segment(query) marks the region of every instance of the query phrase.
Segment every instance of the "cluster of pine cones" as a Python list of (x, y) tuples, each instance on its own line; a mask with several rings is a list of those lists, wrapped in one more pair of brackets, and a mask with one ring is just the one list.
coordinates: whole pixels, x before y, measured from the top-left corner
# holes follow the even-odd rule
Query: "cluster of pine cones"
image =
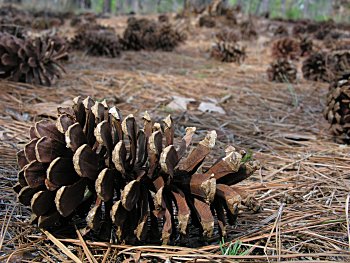
[(225, 225), (234, 223), (241, 205), (245, 205), (255, 213), (262, 208), (255, 199), (247, 194), (245, 188), (236, 184), (252, 175), (259, 167), (259, 163), (252, 160), (250, 155), (243, 151), (236, 151), (234, 147), (228, 146), (225, 151), (225, 156), (212, 165), (202, 165), (215, 144), (216, 134), (213, 130), (187, 154), (196, 128), (188, 127), (181, 141), (175, 146), (175, 126), (170, 115), (163, 120), (163, 125), (153, 122), (147, 112), (143, 118), (143, 128), (139, 129), (135, 117), (130, 115), (123, 119), (117, 107), (109, 108), (105, 102), (96, 102), (88, 97), (84, 99), (77, 96), (72, 107), (58, 109), (58, 117), (56, 121), (45, 120), (37, 122), (30, 130), (30, 140), (18, 154), (18, 163), (21, 169), (18, 174), (18, 183), (14, 188), (18, 195), (18, 200), (32, 211), (32, 222), (43, 228), (51, 229), (69, 227), (80, 223), (84, 234), (91, 232), (103, 239), (109, 240), (111, 236), (121, 242), (136, 243), (144, 241), (156, 243), (161, 240), (163, 244), (172, 243), (177, 239), (187, 235), (189, 226), (198, 228), (204, 237), (212, 237), (216, 220), (221, 236), (226, 234)]
[[(325, 118), (330, 123), (330, 130), (337, 142), (350, 144), (350, 53), (347, 43), (349, 43), (349, 35), (343, 32), (349, 30), (342, 25), (338, 25), (331, 21), (321, 22), (299, 21), (293, 28), (292, 33), (296, 38), (291, 37), (287, 28), (281, 25), (276, 27), (275, 31), (275, 35), (283, 37), (275, 41), (272, 47), (272, 54), (275, 58), (268, 69), (267, 74), (270, 81), (283, 82), (291, 83), (296, 81), (297, 74), (297, 70), (293, 60), (297, 60), (301, 57), (306, 57), (302, 63), (301, 70), (305, 79), (313, 81), (326, 82), (330, 83), (328, 95), (326, 101), (326, 106), (323, 113)], [(319, 43), (323, 47), (322, 49), (314, 50), (314, 41)]]

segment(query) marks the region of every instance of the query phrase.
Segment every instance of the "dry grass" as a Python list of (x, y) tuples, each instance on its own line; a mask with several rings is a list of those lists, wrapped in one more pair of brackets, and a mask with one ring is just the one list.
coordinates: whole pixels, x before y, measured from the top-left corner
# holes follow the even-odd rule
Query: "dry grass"
[[(196, 28), (186, 44), (171, 53), (157, 52), (124, 52), (121, 58), (113, 59), (89, 57), (75, 52), (67, 66), (67, 75), (53, 87), (36, 87), (16, 83), (0, 82), (0, 155), (0, 224), (0, 262), (121, 262), (128, 259), (132, 262), (156, 262), (169, 260), (173, 262), (258, 262), (265, 261), (276, 262), (293, 261), (297, 262), (312, 261), (317, 262), (348, 261), (350, 256), (349, 220), (350, 158), (348, 146), (335, 144), (327, 131), (328, 125), (322, 116), (327, 85), (302, 80), (300, 76), (297, 85), (268, 83), (265, 72), (271, 59), (269, 52), (269, 37), (261, 36), (258, 41), (248, 43), (248, 58), (243, 65), (225, 64), (208, 59), (206, 51), (210, 47), (212, 30)], [(62, 238), (40, 230), (27, 224), (27, 209), (17, 204), (15, 195), (11, 188), (16, 180), (16, 166), (15, 153), (27, 138), (27, 129), (36, 119), (54, 116), (57, 105), (67, 103), (76, 95), (89, 95), (99, 99), (106, 98), (109, 103), (117, 104), (124, 114), (132, 112), (139, 118), (146, 109), (155, 119), (160, 119), (170, 112), (178, 124), (178, 135), (185, 126), (197, 126), (199, 139), (207, 130), (216, 129), (218, 134), (218, 149), (228, 144), (253, 150), (256, 158), (263, 164), (261, 170), (245, 182), (264, 206), (264, 212), (255, 214), (243, 209), (235, 226), (229, 228), (225, 246), (240, 239), (245, 255), (222, 255), (217, 235), (204, 247), (195, 248), (160, 246), (146, 246), (136, 247), (84, 240), (79, 234), (75, 239)], [(203, 101), (213, 97), (219, 101), (228, 114), (202, 113), (194, 108), (185, 112), (174, 112), (166, 106), (174, 94)], [(103, 22), (116, 26), (120, 31), (127, 18), (115, 18)]]

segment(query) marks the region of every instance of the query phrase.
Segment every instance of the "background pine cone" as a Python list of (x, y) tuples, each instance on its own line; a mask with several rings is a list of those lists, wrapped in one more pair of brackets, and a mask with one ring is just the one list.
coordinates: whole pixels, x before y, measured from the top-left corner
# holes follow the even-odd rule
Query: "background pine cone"
[(212, 28), (216, 26), (216, 23), (215, 18), (208, 15), (202, 15), (199, 19), (199, 26), (202, 27)]
[(311, 54), (313, 50), (313, 42), (310, 38), (306, 37), (302, 37), (300, 41), (300, 56), (307, 56)]
[[(210, 237), (213, 233), (216, 214), (221, 235), (225, 235), (226, 218), (231, 225), (237, 216), (239, 204), (244, 204), (257, 213), (261, 206), (245, 193), (244, 188), (234, 185), (248, 177), (260, 166), (243, 151), (237, 152), (232, 146), (226, 147), (226, 156), (202, 171), (196, 172), (215, 144), (216, 132), (212, 131), (185, 157), (196, 128), (187, 128), (185, 135), (177, 147), (174, 146), (174, 125), (170, 115), (165, 119), (163, 129), (159, 123), (153, 123), (148, 114), (143, 117), (143, 129), (138, 129), (135, 119), (132, 114), (122, 120), (120, 113), (115, 107), (108, 110), (105, 103), (95, 102), (89, 97), (83, 100), (79, 97), (74, 99), (74, 107), (58, 109), (59, 116), (56, 123), (46, 120), (38, 122), (30, 130), (31, 141), (18, 154), (18, 163), (21, 169), (18, 174), (18, 183), (14, 188), (18, 193), (18, 200), (23, 204), (31, 207), (34, 222), (44, 228), (56, 226), (61, 229), (78, 219), (84, 221), (86, 226), (83, 232), (105, 233), (104, 237), (109, 239), (113, 223), (116, 229), (117, 240), (133, 243), (154, 237), (166, 244), (178, 236), (187, 234), (189, 223), (199, 228), (205, 237)], [(159, 223), (162, 229), (158, 237)]]
[(221, 41), (213, 45), (211, 52), (211, 57), (223, 62), (234, 62), (238, 64), (240, 64), (246, 59), (245, 47), (240, 46), (238, 43), (225, 42)]
[(294, 64), (290, 61), (286, 59), (282, 58), (280, 58), (270, 64), (270, 66), (267, 71), (268, 79), (271, 81), (281, 82), (294, 83), (296, 80), (297, 74), (297, 70)]
[(239, 33), (236, 31), (226, 27), (217, 32), (216, 35), (215, 35), (218, 41), (231, 42), (238, 42), (240, 39), (241, 38)]
[(302, 67), (303, 77), (308, 80), (318, 81), (329, 82), (331, 79), (331, 72), (328, 66), (328, 57), (326, 53), (322, 52), (318, 52), (313, 54), (304, 61)]
[(55, 52), (55, 46), (53, 41), (44, 41), (39, 38), (33, 39), (35, 40), (27, 39), (23, 40), (8, 34), (0, 34), (0, 42), (1, 50), (0, 55), (1, 59), (0, 64), (0, 78), (5, 78), (14, 81), (26, 82), (28, 83), (46, 85), (51, 85), (52, 80), (56, 77), (60, 77), (62, 71), (64, 71), (63, 67), (58, 62), (67, 55), (66, 51), (63, 48)]
[(336, 141), (340, 143), (350, 143), (350, 80), (350, 74), (346, 74), (341, 78), (330, 85), (329, 92), (327, 96), (326, 106), (323, 113), (325, 118), (330, 124), (330, 129), (332, 133), (335, 137)]
[(115, 33), (108, 30), (82, 30), (74, 36), (69, 45), (74, 49), (84, 51), (88, 54), (94, 56), (101, 56), (116, 57), (120, 55), (121, 48), (122, 48), (119, 37)]
[(280, 58), (295, 59), (299, 57), (300, 55), (300, 45), (299, 41), (293, 38), (287, 37), (275, 41), (272, 47), (272, 55), (276, 58)]

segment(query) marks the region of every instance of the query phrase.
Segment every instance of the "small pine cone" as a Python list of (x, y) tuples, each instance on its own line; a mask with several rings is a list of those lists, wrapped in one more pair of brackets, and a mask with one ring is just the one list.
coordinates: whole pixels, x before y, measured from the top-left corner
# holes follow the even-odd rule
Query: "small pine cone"
[(225, 17), (228, 22), (229, 25), (236, 25), (238, 24), (236, 15), (234, 14), (236, 13), (233, 9), (229, 8), (230, 9), (226, 10)]
[(234, 43), (239, 41), (240, 40), (240, 36), (238, 32), (229, 28), (226, 27), (217, 32), (216, 35), (215, 35), (218, 41), (231, 42), (233, 42)]
[(300, 40), (300, 56), (307, 56), (311, 54), (313, 50), (313, 42), (310, 38), (304, 37)]
[(342, 77), (342, 76), (350, 73), (350, 51), (337, 51), (339, 52), (334, 52), (329, 54), (328, 57), (328, 64), (330, 69), (332, 73), (333, 78), (337, 79)]
[(242, 22), (240, 25), (240, 29), (241, 35), (244, 40), (251, 40), (256, 39), (258, 35), (255, 24), (251, 18), (247, 20)]
[[(141, 39), (142, 49), (149, 50), (156, 50), (157, 48), (159, 35), (159, 31), (160, 29), (158, 23), (152, 22), (150, 20), (148, 24), (143, 26), (141, 35)], [(159, 23), (162, 24), (160, 27), (163, 27), (163, 23)]]
[(18, 174), (18, 183), (14, 188), (18, 193), (18, 201), (31, 208), (33, 221), (43, 228), (64, 228), (75, 225), (79, 221), (85, 222), (84, 234), (91, 232), (100, 236), (110, 238), (113, 224), (115, 225), (116, 235), (119, 242), (135, 243), (139, 241), (153, 242), (160, 239), (166, 244), (180, 236), (187, 235), (189, 223), (199, 228), (204, 237), (212, 237), (215, 220), (217, 220), (220, 234), (225, 236), (226, 218), (229, 224), (234, 224), (241, 203), (256, 212), (262, 209), (256, 200), (247, 194), (244, 187), (235, 185), (253, 174), (259, 167), (259, 163), (251, 160), (251, 156), (242, 151), (238, 152), (231, 146), (226, 148), (226, 156), (207, 168), (198, 170), (215, 144), (216, 132), (212, 131), (185, 157), (195, 132), (195, 128), (189, 127), (177, 148), (174, 144), (174, 125), (170, 115), (165, 119), (163, 127), (158, 123), (153, 123), (148, 113), (143, 118), (143, 129), (139, 129), (132, 113), (122, 120), (119, 110), (114, 107), (108, 110), (106, 103), (95, 102), (89, 97), (83, 100), (79, 97), (74, 99), (73, 107), (58, 109), (59, 116), (56, 123), (46, 120), (38, 122), (30, 130), (30, 140), (17, 155), (19, 165), (21, 169)]
[(272, 55), (276, 58), (281, 58), (294, 59), (298, 58), (299, 55), (300, 57), (300, 45), (299, 41), (293, 38), (287, 37), (275, 41), (272, 47)]
[(123, 34), (123, 38), (124, 48), (128, 50), (135, 50), (137, 51), (145, 48), (144, 45), (143, 40), (145, 28), (150, 28), (150, 23), (152, 22), (146, 19), (137, 19), (134, 17), (130, 17), (127, 22), (127, 26)]
[(333, 83), (330, 84), (330, 88), (327, 97), (326, 106), (324, 110), (323, 114), (326, 120), (330, 123), (330, 127), (331, 133), (335, 136), (335, 140), (340, 143), (344, 143), (349, 144), (350, 142), (350, 79), (350, 74), (347, 74)]
[(306, 26), (302, 24), (297, 24), (293, 27), (292, 32), (293, 36), (298, 36), (306, 34), (307, 30), (306, 31)]
[(296, 80), (297, 74), (297, 70), (295, 66), (292, 62), (288, 60), (283, 58), (280, 58), (270, 64), (270, 66), (267, 71), (268, 79), (271, 81), (281, 82), (294, 83)]
[(77, 34), (71, 41), (70, 44), (73, 49), (85, 51), (88, 54), (94, 56), (99, 56), (116, 57), (120, 55), (121, 47), (119, 38), (116, 34), (109, 31), (99, 30), (100, 31), (91, 30), (93, 31), (87, 30), (83, 30)]
[(325, 82), (329, 82), (331, 79), (331, 70), (329, 69), (328, 62), (328, 55), (325, 53), (318, 52), (320, 53), (315, 53), (313, 54), (304, 61), (302, 67), (303, 77), (308, 80)]
[(170, 20), (168, 15), (164, 14), (162, 14), (158, 16), (158, 21), (162, 23), (169, 23)]
[(31, 25), (32, 28), (34, 29), (41, 30), (45, 30), (54, 27), (58, 27), (62, 25), (62, 21), (60, 19), (56, 18), (38, 17), (36, 17), (33, 21)]
[(279, 25), (274, 31), (274, 36), (280, 36), (278, 37), (287, 36), (289, 35), (288, 29), (283, 25)]
[(208, 15), (202, 15), (199, 19), (199, 26), (202, 27), (212, 28), (216, 26), (216, 22), (214, 18)]
[(64, 70), (59, 61), (67, 55), (67, 53), (63, 48), (58, 51), (55, 51), (54, 41), (45, 42), (39, 38), (33, 39), (20, 39), (8, 34), (0, 34), (0, 45), (1, 49), (0, 56), (1, 59), (0, 64), (0, 78), (5, 78), (9, 80), (50, 86), (54, 78), (59, 78)]
[(240, 46), (238, 43), (232, 43), (220, 41), (213, 46), (211, 50), (211, 57), (223, 62), (234, 62), (238, 64), (240, 64), (245, 60), (246, 56), (245, 47)]
[(174, 29), (171, 24), (163, 24), (159, 29), (158, 33), (157, 48), (162, 50), (165, 51), (172, 51), (179, 44), (181, 37)]

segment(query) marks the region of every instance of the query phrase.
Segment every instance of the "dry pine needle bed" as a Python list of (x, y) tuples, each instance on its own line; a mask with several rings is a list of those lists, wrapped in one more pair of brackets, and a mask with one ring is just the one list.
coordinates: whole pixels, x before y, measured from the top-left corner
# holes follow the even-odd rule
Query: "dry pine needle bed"
[[(69, 60), (64, 66), (66, 73), (50, 87), (38, 86), (1, 80), (0, 85), (0, 149), (1, 203), (0, 262), (115, 262), (256, 262), (313, 261), (317, 262), (348, 261), (350, 256), (349, 227), (350, 158), (348, 146), (335, 143), (328, 129), (329, 125), (322, 115), (329, 84), (304, 80), (301, 71), (303, 59), (293, 62), (298, 72), (297, 79), (292, 84), (270, 82), (266, 71), (274, 59), (271, 55), (272, 37), (268, 32), (261, 32), (255, 41), (241, 41), (245, 47), (245, 59), (236, 63), (219, 62), (209, 56), (216, 29), (195, 27), (193, 22), (189, 28), (188, 39), (172, 52), (154, 51), (122, 51), (119, 58), (93, 57), (81, 52), (71, 52)], [(176, 138), (184, 137), (186, 127), (196, 127), (196, 132), (193, 136), (194, 145), (204, 138), (209, 130), (216, 130), (217, 139), (213, 154), (206, 165), (210, 167), (223, 153), (227, 145), (232, 145), (238, 150), (247, 149), (262, 166), (250, 177), (239, 184), (262, 205), (263, 210), (257, 214), (242, 205), (235, 225), (226, 227), (226, 237), (223, 244), (219, 244), (220, 239), (217, 225), (214, 230), (212, 237), (205, 241), (189, 237), (187, 246), (147, 245), (135, 246), (103, 242), (85, 237), (76, 229), (72, 238), (60, 233), (54, 235), (50, 232), (28, 224), (30, 212), (28, 208), (18, 204), (12, 187), (17, 181), (17, 168), (16, 154), (29, 139), (29, 129), (35, 122), (46, 118), (56, 119), (58, 106), (67, 107), (76, 96), (89, 96), (101, 102), (104, 98), (108, 104), (117, 106), (125, 116), (132, 113), (139, 122), (146, 111), (159, 123), (171, 112), (175, 125), (174, 132)], [(107, 19), (98, 19), (101, 24), (113, 26), (119, 34), (126, 26), (127, 16)], [(176, 110), (168, 105), (178, 97), (190, 99), (187, 110)], [(200, 102), (209, 102), (221, 107), (222, 112), (204, 112), (199, 110)], [(266, 28), (269, 21), (261, 19), (261, 28)], [(64, 32), (71, 33), (71, 27), (65, 24)]]

